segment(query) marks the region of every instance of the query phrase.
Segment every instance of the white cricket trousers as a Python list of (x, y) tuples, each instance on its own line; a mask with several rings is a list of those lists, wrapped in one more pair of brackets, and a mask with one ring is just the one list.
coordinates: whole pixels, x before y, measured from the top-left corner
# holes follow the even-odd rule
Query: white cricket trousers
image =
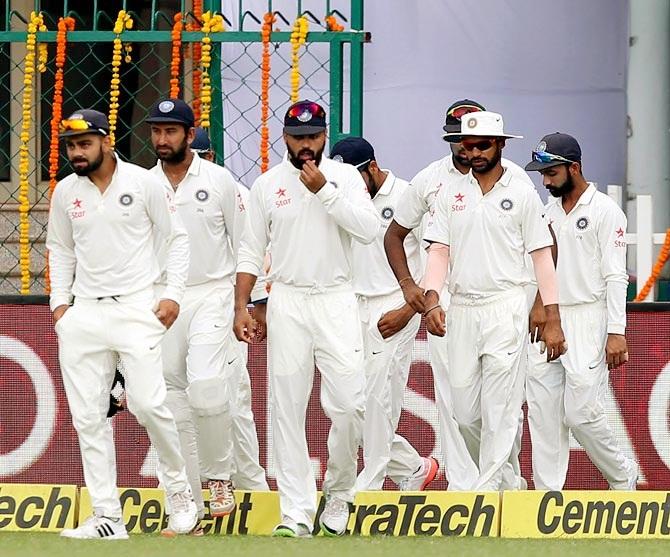
[(422, 464), (422, 458), (408, 441), (396, 432), (401, 413), (404, 394), (412, 361), (412, 351), (416, 335), (420, 325), (421, 315), (415, 314), (404, 328), (387, 339), (383, 339), (377, 325), (383, 314), (402, 307), (405, 303), (401, 291), (389, 295), (372, 297), (357, 297), (364, 343), (366, 384), (366, 401), (363, 434), (364, 467), (357, 478), (356, 491), (381, 490), (387, 474), (396, 484), (414, 473)]
[(513, 450), (519, 427), (519, 417), (524, 394), (526, 346), (528, 314), (525, 294), (521, 287), (516, 287), (487, 298), (453, 295), (447, 315), (447, 328), (451, 393), (455, 418), (465, 439), (475, 439), (480, 435), (479, 458), (479, 477), (473, 489), (499, 491), (503, 484), (503, 472)]
[(166, 330), (152, 311), (157, 303), (152, 288), (132, 295), (94, 299), (77, 298), (74, 304), (55, 325), (59, 346), (59, 361), (74, 427), (77, 431), (82, 458), (85, 482), (90, 492), (92, 506), (96, 513), (113, 518), (121, 517), (121, 509), (117, 491), (114, 446), (106, 416), (109, 404), (109, 391), (113, 381), (117, 354), (121, 357), (125, 370), (126, 392), (128, 408), (145, 428), (158, 454), (166, 489), (170, 494), (187, 490), (188, 486), (183, 459), (179, 450), (179, 440), (174, 418), (166, 404), (166, 389), (162, 371), (161, 342)]
[(626, 488), (628, 481), (628, 459), (622, 452), (608, 423), (603, 404), (603, 399), (609, 376), (605, 350), (607, 338), (607, 310), (604, 301), (587, 304), (560, 306), (561, 322), (569, 350), (557, 361), (546, 363), (546, 354), (540, 355), (537, 346), (529, 350), (529, 371), (526, 385), (529, 423), (532, 445), (533, 476), (536, 489), (561, 490), (565, 482), (569, 459), (569, 429), (594, 463), (613, 488)]
[(268, 364), (270, 387), (270, 408), (272, 417), (273, 453), (282, 516), (307, 525), (313, 524), (316, 511), (316, 485), (305, 434), (306, 411), (312, 388), (315, 362), (321, 373), (321, 406), (332, 423), (328, 438), (329, 456), (323, 486), (324, 492), (351, 503), (354, 499), (358, 448), (361, 441), (365, 400), (364, 352), (357, 303), (350, 284), (323, 290), (298, 288), (274, 282), (269, 298), (267, 312), (268, 336)]
[(192, 490), (201, 493), (201, 478), (210, 479), (229, 480), (233, 470), (231, 424), (231, 393), (235, 387), (227, 384), (225, 368), (230, 360), (233, 365), (240, 355), (237, 351), (229, 354), (227, 349), (231, 346), (233, 311), (233, 284), (229, 281), (222, 280), (187, 287), (181, 304), (180, 315), (163, 339), (163, 369), (168, 392), (167, 402), (175, 417)]

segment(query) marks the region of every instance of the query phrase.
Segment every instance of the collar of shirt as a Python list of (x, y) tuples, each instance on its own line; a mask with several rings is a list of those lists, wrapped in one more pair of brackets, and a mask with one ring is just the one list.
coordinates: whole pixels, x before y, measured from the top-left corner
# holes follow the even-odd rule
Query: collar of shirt
[[(201, 166), (202, 159), (195, 153), (185, 175), (185, 177), (189, 175), (199, 175)], [(167, 178), (163, 169), (163, 161), (158, 160), (156, 165), (164, 177)]]
[(391, 194), (395, 185), (396, 179), (393, 173), (389, 170), (385, 169), (380, 169), (384, 172), (388, 173), (383, 183), (381, 188), (376, 193), (375, 197), (380, 196), (378, 195), (386, 196)]
[[(584, 191), (575, 205), (575, 208), (581, 205), (589, 205), (593, 199), (594, 196), (597, 190), (593, 183), (589, 182), (586, 190)], [(562, 197), (556, 197), (558, 198), (553, 198), (548, 201), (547, 207), (554, 205), (559, 208), (564, 212), (562, 201)]]
[[(116, 162), (112, 177), (108, 186), (107, 187), (108, 190), (116, 181), (121, 167), (126, 164), (126, 163), (113, 153), (112, 155)], [(77, 175), (77, 181), (97, 188), (96, 184), (91, 180), (89, 176), (81, 176)]]
[[(507, 168), (503, 167), (503, 173), (501, 177), (494, 185), (494, 187), (499, 184), (506, 187), (509, 186), (512, 179), (512, 174)], [(472, 170), (470, 170), (467, 175), (469, 182), (479, 187), (479, 183), (475, 177)]]

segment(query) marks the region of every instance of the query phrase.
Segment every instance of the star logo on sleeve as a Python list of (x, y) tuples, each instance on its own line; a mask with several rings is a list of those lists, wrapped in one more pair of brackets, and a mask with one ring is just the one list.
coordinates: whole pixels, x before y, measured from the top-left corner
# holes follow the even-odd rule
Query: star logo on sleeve
[(456, 202), (462, 203), (464, 200), (464, 195), (459, 192), (459, 193), (455, 195), (455, 198)]
[(624, 232), (625, 232), (622, 227), (620, 227), (616, 230), (617, 238), (623, 238), (624, 236)]
[(282, 198), (286, 197), (286, 189), (280, 187), (276, 192), (275, 192), (278, 197), (278, 198)]
[(77, 197), (73, 202), (74, 208), (81, 209), (82, 207), (82, 200), (79, 200)]

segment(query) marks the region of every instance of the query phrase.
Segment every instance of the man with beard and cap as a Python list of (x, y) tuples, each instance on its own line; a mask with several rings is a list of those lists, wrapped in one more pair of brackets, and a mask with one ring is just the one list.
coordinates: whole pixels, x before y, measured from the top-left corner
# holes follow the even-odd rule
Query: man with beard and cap
[[(410, 185), (400, 202), (386, 233), (384, 241), (389, 263), (404, 292), (413, 296), (416, 303), (422, 304), (424, 291), (416, 285), (421, 274), (417, 276), (410, 272), (402, 243), (413, 229), (422, 237), (429, 219), (434, 211), (436, 197), (441, 188), (467, 174), (470, 169), (470, 162), (461, 144), (456, 142), (449, 142), (450, 154), (432, 163), (422, 170), (410, 181)], [(428, 334), (428, 341), (440, 427), (440, 443), (450, 490), (468, 491), (472, 490), (478, 478), (479, 440), (478, 431), (460, 430), (453, 416), (453, 407), (450, 395), (447, 338)], [(460, 132), (461, 119), (464, 115), (485, 110), (484, 106), (474, 100), (465, 99), (454, 102), (447, 110), (444, 133)], [(526, 484), (521, 475), (518, 457), (520, 447), (523, 415), (519, 414), (521, 422), (514, 449), (509, 462), (505, 467), (503, 487), (507, 489), (523, 489)], [(502, 157), (501, 164), (520, 180), (525, 181), (530, 189), (535, 187), (521, 167)], [(441, 302), (446, 309), (449, 302), (449, 293), (445, 283), (440, 296)]]
[(462, 430), (479, 430), (479, 476), (474, 489), (498, 491), (502, 488), (504, 466), (510, 456), (518, 430), (518, 418), (524, 395), (528, 307), (524, 287), (530, 282), (524, 261), (526, 252), (531, 256), (538, 287), (547, 317), (542, 335), (546, 346), (548, 360), (557, 359), (566, 349), (559, 314), (557, 284), (551, 249), (553, 239), (543, 217), (543, 209), (538, 193), (501, 164), (502, 150), (507, 139), (521, 137), (505, 133), (501, 114), (483, 111), (466, 114), (462, 118), (460, 132), (444, 134), (460, 142), (470, 162), (471, 171), (457, 180), (447, 183), (438, 196), (432, 221), (427, 228), (425, 238), (430, 244), (424, 282), (426, 291), (422, 305), (429, 334), (445, 336), (445, 313), (440, 304), (440, 296), (450, 267), (448, 288), (450, 292), (448, 350), (451, 392), (455, 419)]
[(173, 201), (180, 219), (186, 228), (191, 248), (191, 258), (180, 317), (165, 337), (163, 344), (165, 378), (168, 391), (167, 402), (176, 419), (188, 472), (202, 518), (205, 509), (201, 494), (201, 477), (208, 481), (210, 514), (215, 517), (228, 515), (236, 507), (231, 476), (233, 469), (231, 426), (231, 401), (233, 387), (226, 381), (227, 367), (235, 364), (242, 355), (230, 343), (233, 314), (233, 287), (235, 268), (235, 257), (243, 216), (238, 211), (237, 183), (227, 170), (195, 155), (190, 147), (194, 137), (194, 115), (191, 107), (182, 100), (174, 98), (157, 101), (153, 106), (146, 121), (158, 161), (152, 172), (161, 184), (164, 194)]
[(274, 530), (275, 536), (310, 537), (317, 508), (315, 479), (305, 435), (306, 410), (312, 388), (315, 362), (321, 373), (321, 405), (332, 423), (328, 438), (329, 455), (323, 486), (326, 502), (319, 523), (325, 535), (342, 535), (346, 528), (355, 491), (358, 449), (361, 438), (365, 400), (364, 352), (357, 304), (352, 285), (352, 242), (372, 243), (381, 225), (360, 173), (351, 166), (333, 161), (323, 156), (326, 139), (326, 112), (317, 102), (303, 100), (290, 106), (284, 117), (283, 138), (288, 149), (284, 160), (259, 177), (251, 188), (246, 226), (241, 242), (237, 270), (234, 331), (238, 339), (251, 343), (258, 325), (246, 311), (246, 304), (257, 277), (261, 275), (267, 246), (271, 244), (272, 264), (268, 280), (273, 282), (267, 305), (268, 365), (274, 455), (282, 521)]
[(582, 173), (582, 151), (575, 137), (557, 132), (544, 136), (532, 154), (533, 160), (526, 166), (527, 170), (541, 172), (545, 188), (555, 198), (546, 205), (544, 217), (550, 221), (557, 237), (558, 251), (557, 271), (559, 290), (559, 303), (563, 326), (570, 350), (558, 360), (548, 363), (531, 349), (527, 388), (528, 415), (532, 444), (533, 475), (536, 489), (563, 490), (568, 467), (570, 430), (613, 489), (634, 491), (638, 476), (638, 464), (623, 454), (608, 423), (603, 404), (603, 387), (608, 380), (608, 369), (613, 369), (629, 360), (625, 335), (628, 275), (626, 269), (625, 215), (615, 202), (586, 181)]
[[(61, 122), (61, 138), (74, 173), (57, 183), (52, 200), (46, 243), (50, 256), (51, 289), (50, 301), (59, 347), (59, 360), (73, 423), (78, 435), (86, 484), (95, 514), (76, 528), (62, 530), (61, 536), (82, 539), (128, 539), (116, 485), (115, 456), (111, 428), (106, 419), (109, 405), (109, 390), (114, 376), (118, 353), (124, 364), (128, 408), (145, 428), (159, 456), (168, 500), (172, 508), (168, 527), (177, 533), (188, 533), (197, 523), (197, 513), (186, 474), (174, 418), (166, 403), (166, 390), (162, 372), (161, 341), (179, 314), (188, 269), (189, 247), (186, 232), (171, 215), (171, 208), (158, 180), (147, 170), (120, 160), (111, 147), (107, 117), (96, 110), (79, 110)], [(166, 286), (160, 298), (155, 295), (153, 285), (160, 275), (159, 262), (152, 243), (152, 230), (159, 230), (164, 240)]]
[[(414, 341), (420, 325), (420, 316), (404, 301), (401, 289), (392, 273), (385, 255), (383, 243), (384, 234), (397, 208), (398, 203), (409, 184), (392, 173), (379, 167), (371, 144), (361, 137), (347, 137), (333, 146), (330, 154), (331, 158), (355, 166), (363, 177), (382, 225), (374, 242), (368, 245), (357, 243), (352, 244), (353, 285), (358, 301), (364, 341), (366, 384), (366, 403), (363, 433), (364, 468), (359, 474), (356, 487), (358, 491), (381, 490), (387, 475), (397, 484), (400, 490), (422, 491), (436, 477), (439, 467), (436, 458), (422, 458), (407, 440), (396, 432), (401, 412), (404, 393), (410, 370)], [(420, 239), (414, 234), (409, 234), (404, 241), (404, 247), (410, 267), (415, 275), (421, 272)]]

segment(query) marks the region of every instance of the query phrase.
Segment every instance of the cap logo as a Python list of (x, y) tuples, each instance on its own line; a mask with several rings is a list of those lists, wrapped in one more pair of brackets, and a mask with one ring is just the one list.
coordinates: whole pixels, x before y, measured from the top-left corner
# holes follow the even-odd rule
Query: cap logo
[(535, 150), (537, 152), (546, 152), (547, 146), (546, 142), (542, 140), (542, 141), (539, 142)]
[(79, 113), (74, 113), (76, 114), (73, 114), (67, 119), (72, 120), (81, 120), (83, 119), (83, 115)]
[(473, 117), (472, 116), (469, 120), (468, 118), (467, 124), (468, 128), (472, 129), (476, 127), (478, 123), (477, 124), (477, 119)]
[(343, 163), (344, 161), (344, 160), (342, 156), (343, 155), (337, 154), (332, 157), (332, 159), (333, 161)]
[(171, 112), (174, 108), (175, 104), (171, 101), (167, 100), (166, 101), (162, 101), (158, 106), (158, 110), (163, 113), (167, 113)]
[(312, 114), (309, 110), (305, 109), (301, 114), (296, 117), (299, 121), (304, 123), (310, 121), (312, 118)]

